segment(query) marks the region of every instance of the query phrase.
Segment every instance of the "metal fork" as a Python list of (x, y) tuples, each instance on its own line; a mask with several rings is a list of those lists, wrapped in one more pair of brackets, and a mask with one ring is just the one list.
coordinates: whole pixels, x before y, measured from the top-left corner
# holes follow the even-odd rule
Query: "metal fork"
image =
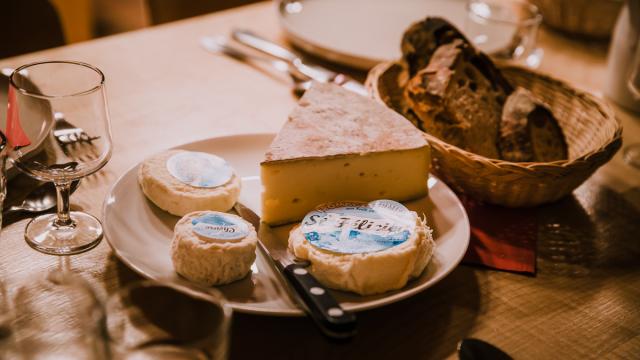
[(243, 49), (232, 44), (226, 36), (205, 36), (200, 39), (201, 44), (207, 51), (219, 54), (223, 54), (245, 63), (263, 63), (280, 72), (288, 74), (292, 80), (293, 84), (293, 93), (299, 97), (310, 87), (312, 82), (310, 77), (302, 73), (295, 67), (281, 60), (275, 60), (250, 53)]
[(55, 123), (53, 133), (60, 145), (64, 146), (69, 144), (81, 142), (86, 142), (90, 143), (94, 140), (98, 139), (100, 136), (91, 136), (86, 133), (83, 129), (75, 126), (70, 123), (64, 118), (64, 114), (60, 112), (55, 112), (54, 115)]

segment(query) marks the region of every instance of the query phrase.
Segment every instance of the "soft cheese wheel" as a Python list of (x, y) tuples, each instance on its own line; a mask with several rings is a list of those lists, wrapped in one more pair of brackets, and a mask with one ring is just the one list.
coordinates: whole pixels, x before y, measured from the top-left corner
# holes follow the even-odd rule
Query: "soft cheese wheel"
[(209, 286), (229, 283), (242, 278), (248, 273), (255, 259), (255, 253), (257, 241), (257, 234), (252, 225), (236, 215), (211, 211), (199, 211), (188, 214), (178, 221), (174, 229), (174, 235), (171, 246), (171, 257), (176, 272), (189, 280)]
[[(138, 174), (138, 180), (144, 193), (149, 200), (162, 209), (180, 217), (190, 212), (203, 210), (226, 211), (232, 208), (240, 193), (240, 180), (233, 170), (221, 159), (209, 154), (192, 152), (181, 150), (170, 150), (158, 154), (147, 159), (141, 164)], [(191, 157), (195, 170), (205, 170), (212, 171), (213, 165), (208, 165), (208, 161), (222, 161), (224, 165), (220, 167), (230, 173), (217, 178), (216, 180), (227, 181), (219, 185), (207, 178), (200, 178), (193, 174), (193, 169), (182, 177), (177, 177), (175, 172), (182, 170), (180, 160), (185, 157)], [(215, 172), (207, 174), (217, 176)], [(170, 170), (175, 170), (173, 175)], [(194, 187), (193, 183), (199, 185)]]
[(420, 276), (432, 257), (435, 244), (432, 238), (432, 231), (415, 212), (409, 212), (413, 218), (413, 228), (406, 240), (400, 244), (378, 251), (359, 253), (341, 253), (321, 248), (312, 244), (305, 236), (302, 230), (303, 226), (297, 226), (290, 232), (289, 241), (289, 248), (296, 257), (310, 261), (310, 272), (324, 285), (335, 289), (355, 292), (361, 295), (371, 295), (402, 288), (412, 278)]

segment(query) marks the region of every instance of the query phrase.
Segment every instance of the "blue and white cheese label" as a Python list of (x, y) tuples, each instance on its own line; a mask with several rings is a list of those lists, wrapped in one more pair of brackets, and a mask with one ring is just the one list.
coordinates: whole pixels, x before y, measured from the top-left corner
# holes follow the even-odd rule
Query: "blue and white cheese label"
[(241, 240), (249, 235), (249, 228), (247, 224), (240, 219), (223, 213), (208, 213), (192, 219), (192, 228), (194, 232), (201, 236), (215, 240), (224, 240), (226, 241)]
[(306, 215), (301, 224), (301, 230), (306, 240), (316, 247), (338, 253), (350, 254), (375, 252), (387, 249), (401, 244), (408, 240), (414, 231), (416, 220), (415, 215), (400, 203), (390, 200), (378, 200), (368, 203), (349, 202), (331, 204), (320, 207)]
[(217, 187), (225, 184), (230, 180), (233, 175), (233, 170), (224, 159), (208, 153), (184, 151), (171, 156), (166, 163), (167, 169), (172, 176), (183, 183), (194, 187), (209, 188)]

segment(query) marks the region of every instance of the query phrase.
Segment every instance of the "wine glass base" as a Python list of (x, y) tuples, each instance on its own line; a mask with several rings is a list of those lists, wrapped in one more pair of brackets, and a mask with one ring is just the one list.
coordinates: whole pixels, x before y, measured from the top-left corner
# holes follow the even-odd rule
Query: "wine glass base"
[(92, 215), (82, 212), (73, 211), (69, 213), (74, 224), (67, 226), (60, 226), (54, 223), (58, 216), (55, 214), (48, 214), (39, 216), (31, 220), (27, 225), (25, 231), (25, 239), (28, 245), (40, 252), (51, 255), (71, 255), (85, 252), (93, 248), (98, 245), (103, 237), (103, 229), (99, 220)]

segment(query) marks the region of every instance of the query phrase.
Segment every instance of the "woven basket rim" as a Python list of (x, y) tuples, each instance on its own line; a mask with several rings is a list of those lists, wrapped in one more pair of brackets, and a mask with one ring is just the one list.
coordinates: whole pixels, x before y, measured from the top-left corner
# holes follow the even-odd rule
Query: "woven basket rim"
[[(612, 150), (621, 146), (622, 138), (622, 123), (615, 115), (613, 108), (604, 100), (586, 91), (576, 89), (564, 81), (525, 67), (511, 64), (498, 63), (497, 65), (500, 69), (520, 71), (526, 72), (533, 76), (541, 78), (545, 81), (553, 83), (572, 93), (572, 95), (581, 97), (592, 103), (605, 118), (615, 122), (616, 128), (612, 137), (605, 143), (601, 146), (573, 159), (567, 159), (550, 162), (515, 162), (499, 159), (495, 159), (467, 151), (456, 146), (448, 143), (432, 135), (423, 131), (424, 136), (428, 142), (433, 143), (449, 152), (474, 160), (493, 165), (497, 168), (517, 168), (523, 171), (534, 171), (544, 168), (565, 168), (570, 167), (575, 164), (582, 163), (597, 154)], [(389, 61), (378, 64), (371, 70), (367, 76), (365, 84), (373, 96), (384, 103), (379, 94), (378, 85), (378, 78), (393, 65), (400, 65), (400, 61)]]

